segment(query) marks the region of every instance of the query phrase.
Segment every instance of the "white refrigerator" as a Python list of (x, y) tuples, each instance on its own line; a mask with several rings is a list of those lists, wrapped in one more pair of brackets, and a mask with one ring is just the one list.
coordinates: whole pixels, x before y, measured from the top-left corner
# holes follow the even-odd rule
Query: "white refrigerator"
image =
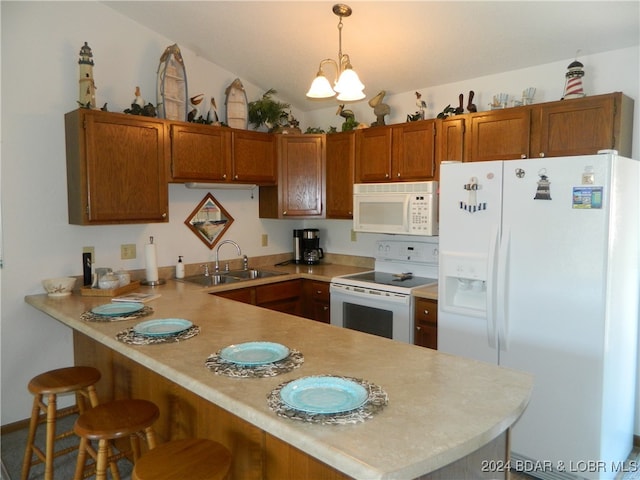
[(442, 163), (440, 179), (440, 251), (438, 341), (439, 350), (531, 373), (535, 379), (531, 402), (511, 431), (512, 466), (543, 479), (575, 478), (608, 479), (623, 471), (640, 467), (622, 463), (632, 449), (637, 358), (639, 281), (640, 162), (608, 152), (599, 155), (465, 163)]

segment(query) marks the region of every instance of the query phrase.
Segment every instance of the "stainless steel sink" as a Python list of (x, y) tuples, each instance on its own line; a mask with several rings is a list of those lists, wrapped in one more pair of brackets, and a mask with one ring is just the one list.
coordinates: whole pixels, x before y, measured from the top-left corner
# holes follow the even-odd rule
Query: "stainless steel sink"
[(186, 277), (183, 280), (188, 282), (195, 283), (202, 286), (214, 286), (251, 280), (256, 279), (285, 275), (284, 273), (258, 269), (248, 269), (246, 270), (235, 270), (220, 272), (221, 273), (206, 276), (203, 274)]
[(237, 278), (219, 274), (210, 275), (206, 276), (202, 274), (199, 275), (197, 275), (186, 277), (183, 280), (188, 282), (195, 283), (199, 285), (207, 287), (220, 285), (242, 281), (238, 278)]
[(246, 280), (263, 278), (267, 278), (277, 276), (284, 275), (284, 273), (264, 270), (258, 269), (249, 269), (245, 270), (237, 270), (225, 272), (222, 275), (235, 278), (242, 280)]

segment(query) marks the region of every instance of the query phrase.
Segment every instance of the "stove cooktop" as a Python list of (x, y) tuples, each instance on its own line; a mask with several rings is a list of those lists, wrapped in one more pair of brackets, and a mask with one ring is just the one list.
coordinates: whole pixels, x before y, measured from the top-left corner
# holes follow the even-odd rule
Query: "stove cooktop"
[(339, 278), (344, 282), (352, 281), (382, 285), (394, 287), (407, 288), (407, 289), (424, 286), (431, 284), (437, 283), (437, 278), (433, 278), (414, 276), (409, 273), (392, 273), (376, 271), (372, 271), (356, 274), (346, 275)]

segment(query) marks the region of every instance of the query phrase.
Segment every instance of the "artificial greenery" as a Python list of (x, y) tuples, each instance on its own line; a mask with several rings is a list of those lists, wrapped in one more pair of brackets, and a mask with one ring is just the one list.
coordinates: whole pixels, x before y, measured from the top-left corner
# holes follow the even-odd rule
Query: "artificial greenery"
[(248, 103), (248, 115), (249, 121), (256, 129), (265, 124), (271, 130), (280, 126), (283, 121), (285, 125), (288, 117), (286, 110), (291, 107), (288, 103), (280, 102), (273, 99), (272, 96), (277, 93), (275, 89), (268, 89), (263, 95), (261, 99)]

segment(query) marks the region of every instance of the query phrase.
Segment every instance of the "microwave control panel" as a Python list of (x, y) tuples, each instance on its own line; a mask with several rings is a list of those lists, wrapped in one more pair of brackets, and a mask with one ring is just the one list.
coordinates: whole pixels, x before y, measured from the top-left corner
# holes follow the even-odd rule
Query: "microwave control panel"
[(411, 199), (409, 205), (409, 220), (410, 233), (414, 234), (431, 235), (437, 235), (438, 231), (437, 224), (437, 211), (436, 196), (431, 194), (416, 194)]

